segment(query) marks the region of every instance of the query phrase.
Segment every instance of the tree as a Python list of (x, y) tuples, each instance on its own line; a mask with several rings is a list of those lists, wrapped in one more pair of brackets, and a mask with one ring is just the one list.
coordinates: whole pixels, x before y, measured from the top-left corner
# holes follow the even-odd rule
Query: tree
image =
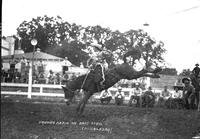
[(160, 41), (158, 42), (142, 30), (130, 30), (126, 32), (122, 33), (119, 31), (113, 31), (108, 28), (101, 27), (100, 25), (94, 26), (82, 27), (81, 25), (71, 24), (62, 20), (62, 18), (58, 16), (56, 18), (52, 17), (47, 17), (46, 15), (43, 17), (38, 17), (29, 22), (25, 21), (17, 28), (18, 34), (22, 39), (21, 40), (22, 49), (26, 52), (34, 51), (32, 46), (31, 46), (30, 42), (32, 38), (36, 38), (38, 41), (37, 47), (39, 47), (42, 51), (51, 53), (51, 54), (59, 56), (63, 58), (67, 56), (73, 64), (79, 65), (81, 61), (85, 64), (88, 57), (88, 54), (86, 50), (88, 46), (92, 43), (97, 43), (101, 45), (103, 49), (106, 49), (111, 51), (113, 55), (111, 56), (107, 56), (106, 59), (109, 65), (116, 64), (122, 61), (124, 53), (130, 49), (135, 47), (139, 49), (142, 53), (142, 57), (146, 63), (145, 64), (147, 68), (151, 67), (152, 65), (156, 66), (160, 66), (164, 61), (162, 54), (166, 51), (164, 48), (164, 43)]
[(85, 66), (86, 64), (87, 59), (89, 59), (89, 57), (87, 53), (81, 50), (84, 48), (85, 48), (85, 44), (83, 44), (79, 42), (75, 41), (71, 41), (70, 43), (66, 41), (65, 40), (62, 44), (62, 46), (56, 46), (52, 48), (47, 49), (46, 51), (51, 54), (54, 55), (59, 56), (57, 57), (61, 57), (63, 58), (68, 57), (69, 61), (74, 64), (78, 66), (79, 66), (82, 61)]
[(151, 67), (153, 65), (157, 67), (158, 66), (162, 66), (164, 63), (165, 62), (163, 57), (162, 57), (166, 50), (164, 47), (164, 43), (162, 41), (158, 41), (158, 42), (153, 38), (145, 32), (142, 30), (138, 30), (136, 36), (136, 40), (135, 47), (141, 50), (144, 61), (145, 59), (145, 64), (147, 68)]
[(164, 68), (160, 73), (160, 74), (169, 75), (177, 75), (177, 70), (174, 68)]
[(72, 25), (67, 22), (64, 22), (60, 16), (54, 17), (49, 17), (45, 15), (46, 16), (42, 17), (33, 18), (32, 21), (27, 22), (27, 21), (22, 22), (17, 29), (17, 32), (22, 39), (21, 40), (22, 49), (26, 52), (28, 52), (33, 51), (33, 47), (31, 46), (30, 42), (32, 38), (36, 38), (38, 42), (37, 47), (39, 47), (42, 51), (46, 51), (46, 50), (48, 47), (52, 47), (58, 45), (60, 45), (62, 41), (67, 40), (67, 41), (74, 38), (74, 37), (77, 32), (76, 25), (74, 24)]
[(190, 69), (183, 69), (183, 71), (178, 75), (183, 76), (189, 76), (193, 73), (192, 72)]

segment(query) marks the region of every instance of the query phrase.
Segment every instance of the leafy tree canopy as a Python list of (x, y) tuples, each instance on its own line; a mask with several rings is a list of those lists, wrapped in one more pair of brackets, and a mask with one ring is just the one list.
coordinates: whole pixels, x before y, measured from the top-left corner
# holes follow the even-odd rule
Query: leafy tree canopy
[(17, 29), (18, 34), (21, 39), (21, 43), (22, 49), (26, 52), (30, 52), (34, 50), (30, 43), (31, 39), (35, 38), (39, 41), (36, 47), (39, 47), (41, 50), (63, 58), (67, 56), (73, 64), (78, 65), (82, 62), (85, 63), (89, 56), (86, 50), (88, 46), (92, 43), (96, 43), (101, 45), (105, 49), (109, 50), (113, 53), (113, 57), (106, 57), (107, 62), (111, 65), (117, 63), (121, 60), (124, 53), (128, 50), (134, 47), (139, 49), (142, 53), (142, 56), (145, 62), (146, 67), (151, 67), (152, 65), (159, 66), (163, 64), (164, 60), (162, 56), (165, 51), (163, 42), (157, 41), (145, 32), (142, 30), (130, 30), (123, 33), (117, 30), (113, 31), (110, 29), (99, 26), (101, 25), (84, 27), (75, 23), (71, 24), (63, 20), (60, 16), (54, 17), (50, 17), (46, 16), (34, 18), (30, 21), (25, 21), (21, 23)]
[(188, 76), (189, 77), (192, 73), (193, 72), (189, 69), (183, 69), (183, 71), (178, 75), (183, 76)]
[(160, 73), (160, 74), (169, 75), (177, 75), (177, 70), (174, 68), (164, 68)]

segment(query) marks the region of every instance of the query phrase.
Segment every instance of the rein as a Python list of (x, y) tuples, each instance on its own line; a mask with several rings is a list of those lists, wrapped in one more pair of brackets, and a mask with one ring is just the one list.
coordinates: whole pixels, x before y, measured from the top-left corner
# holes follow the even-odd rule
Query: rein
[(86, 80), (89, 74), (90, 70), (89, 70), (86, 75), (82, 84), (80, 90), (82, 90)]

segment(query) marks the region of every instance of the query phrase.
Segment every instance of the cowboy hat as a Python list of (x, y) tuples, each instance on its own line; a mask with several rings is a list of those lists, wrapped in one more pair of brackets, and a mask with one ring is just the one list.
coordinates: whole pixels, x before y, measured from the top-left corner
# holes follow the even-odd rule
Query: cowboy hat
[(185, 82), (186, 81), (190, 82), (190, 79), (188, 78), (183, 78), (182, 81), (184, 84)]
[(91, 43), (91, 46), (95, 48), (100, 51), (102, 50), (101, 45), (97, 44)]
[(198, 62), (196, 65), (195, 63), (195, 66), (199, 66)]

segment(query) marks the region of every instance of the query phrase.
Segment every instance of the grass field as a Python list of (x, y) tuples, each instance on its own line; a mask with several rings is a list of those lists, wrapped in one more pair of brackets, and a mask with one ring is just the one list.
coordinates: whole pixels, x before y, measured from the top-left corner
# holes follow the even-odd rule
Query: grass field
[(80, 139), (150, 139), (191, 139), (194, 134), (200, 129), (200, 112), (192, 110), (173, 110), (161, 108), (153, 108), (149, 109), (143, 108), (137, 108), (125, 106), (105, 105), (93, 105), (91, 104), (87, 105), (83, 116), (77, 116), (75, 112), (76, 105), (67, 106), (60, 101), (56, 102), (51, 101), (44, 103), (23, 99), (19, 100), (8, 97), (1, 97), (1, 139)]

